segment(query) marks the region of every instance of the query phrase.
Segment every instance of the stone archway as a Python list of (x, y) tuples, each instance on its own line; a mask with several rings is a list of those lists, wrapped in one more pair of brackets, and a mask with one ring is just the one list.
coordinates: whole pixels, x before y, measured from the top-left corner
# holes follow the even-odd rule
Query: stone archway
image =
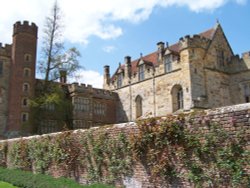
[(141, 117), (143, 112), (142, 109), (142, 97), (139, 95), (138, 95), (135, 100), (136, 106), (136, 118), (140, 117), (140, 115)]
[(183, 94), (183, 90), (182, 86), (178, 84), (179, 85), (174, 85), (171, 91), (172, 99), (172, 108), (173, 112), (174, 112), (180, 109), (183, 109), (184, 105)]

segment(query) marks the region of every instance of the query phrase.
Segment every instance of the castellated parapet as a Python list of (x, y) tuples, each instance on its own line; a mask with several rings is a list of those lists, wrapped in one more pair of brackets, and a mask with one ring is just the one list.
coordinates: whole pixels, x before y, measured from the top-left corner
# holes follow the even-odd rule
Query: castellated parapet
[(250, 51), (242, 53), (242, 58), (245, 59), (250, 59)]
[(195, 35), (189, 36), (191, 35), (186, 35), (185, 37), (181, 37), (179, 40), (180, 46), (181, 47), (180, 50), (183, 50), (190, 47), (193, 48), (205, 48), (203, 49), (207, 48), (208, 45), (210, 41), (208, 38), (203, 37), (199, 35)]
[(112, 99), (116, 97), (117, 95), (117, 94), (109, 90), (100, 89), (96, 88), (93, 88), (92, 85), (80, 84), (75, 82), (75, 83), (70, 84), (68, 88), (69, 88), (69, 91), (71, 94), (76, 93), (84, 93), (90, 95), (92, 95), (94, 97), (108, 99)]
[(13, 36), (20, 33), (26, 33), (31, 34), (35, 36), (37, 36), (38, 28), (35, 23), (28, 24), (30, 23), (27, 21), (23, 21), (23, 23), (22, 23), (19, 21), (15, 23), (13, 29)]
[(80, 84), (76, 82), (75, 82), (69, 85), (69, 91), (70, 93), (79, 92), (87, 92), (92, 93), (93, 91), (92, 85)]
[(1, 42), (0, 44), (0, 55), (3, 56), (11, 56), (11, 48), (12, 46), (8, 44), (6, 44), (3, 46)]

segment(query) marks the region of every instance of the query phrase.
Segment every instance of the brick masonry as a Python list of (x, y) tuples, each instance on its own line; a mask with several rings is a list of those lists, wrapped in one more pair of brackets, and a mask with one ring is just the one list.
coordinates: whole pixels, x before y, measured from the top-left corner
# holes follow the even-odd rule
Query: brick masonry
[[(202, 113), (197, 112), (196, 114), (201, 114), (199, 115), (195, 115), (192, 124), (189, 128), (191, 129), (199, 127), (203, 132), (209, 131), (205, 125), (205, 121), (208, 119), (213, 122), (216, 122), (232, 135), (236, 135), (236, 130), (243, 129), (243, 127), (246, 131), (243, 136), (247, 139), (248, 143), (246, 149), (250, 151), (250, 103), (245, 104), (230, 106), (203, 111)], [(122, 182), (118, 183), (123, 185), (128, 188), (143, 188), (154, 187), (156, 186), (149, 182), (149, 177), (150, 177), (145, 168), (139, 161), (135, 161), (133, 168), (134, 172), (132, 177), (124, 177)], [(105, 129), (111, 136), (110, 139), (116, 139), (116, 136), (121, 132), (125, 133), (128, 136), (132, 134), (137, 134), (138, 130), (136, 123), (132, 122), (128, 122), (130, 123), (116, 124)], [(86, 183), (86, 173), (84, 173), (84, 169), (74, 169), (79, 173), (73, 172), (66, 172), (56, 166), (51, 166), (49, 170), (50, 174), (57, 176), (67, 176), (75, 179), (82, 183)], [(46, 136), (55, 137), (64, 133), (53, 133), (48, 135), (36, 136), (21, 138), (12, 139), (4, 141), (0, 141), (0, 144), (7, 142), (9, 147), (16, 142), (20, 142), (20, 139), (30, 141)], [(189, 182), (181, 182), (180, 187), (192, 187), (193, 185)], [(86, 130), (76, 130), (71, 133), (76, 135), (81, 133)], [(169, 187), (163, 184), (159, 184), (155, 187)], [(104, 128), (92, 128), (94, 132)], [(250, 172), (250, 166), (247, 166), (246, 168), (249, 174)], [(11, 164), (10, 160), (8, 163)], [(88, 165), (87, 163), (83, 165)]]

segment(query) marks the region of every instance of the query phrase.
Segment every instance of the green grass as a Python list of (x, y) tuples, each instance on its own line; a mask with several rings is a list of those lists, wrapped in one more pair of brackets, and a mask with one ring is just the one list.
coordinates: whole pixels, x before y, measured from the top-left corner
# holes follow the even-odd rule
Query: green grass
[(0, 181), (0, 188), (17, 188), (17, 187), (5, 182)]
[(15, 169), (8, 169), (0, 167), (0, 182), (2, 181), (3, 183), (8, 182), (12, 184), (0, 186), (0, 188), (8, 188), (7, 186), (9, 186), (9, 188), (15, 188), (13, 185), (20, 187), (31, 188), (115, 188), (112, 186), (98, 184), (94, 185), (88, 185), (84, 186), (79, 184), (73, 180), (71, 179), (60, 177), (62, 178), (53, 178), (52, 176), (41, 174), (34, 174), (30, 172), (26, 171), (23, 171)]

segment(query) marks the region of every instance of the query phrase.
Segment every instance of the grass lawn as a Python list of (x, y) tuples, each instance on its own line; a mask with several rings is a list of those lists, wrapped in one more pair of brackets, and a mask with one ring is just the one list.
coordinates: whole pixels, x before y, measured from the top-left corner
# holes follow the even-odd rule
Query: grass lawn
[(0, 181), (0, 188), (18, 188), (8, 183)]

